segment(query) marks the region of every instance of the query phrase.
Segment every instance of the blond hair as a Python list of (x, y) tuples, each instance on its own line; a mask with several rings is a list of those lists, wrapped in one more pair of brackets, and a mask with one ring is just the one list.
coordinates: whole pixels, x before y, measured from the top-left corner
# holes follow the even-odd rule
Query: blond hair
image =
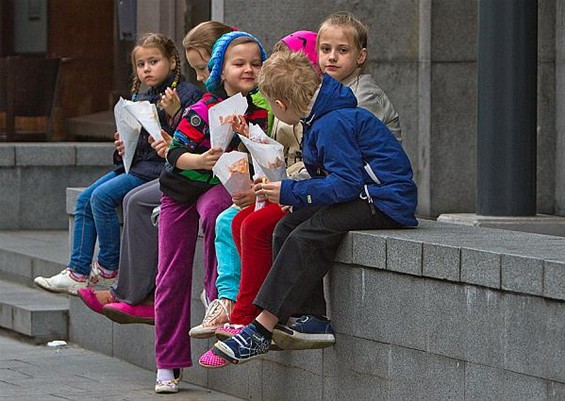
[[(350, 40), (357, 50), (367, 49), (368, 35), (368, 29), (364, 24), (351, 13), (342, 11), (331, 14), (319, 26), (316, 43), (316, 47), (319, 51), (320, 42), (320, 38), (327, 29), (331, 27), (341, 27), (346, 37)], [(365, 66), (367, 59), (360, 65), (361, 68)]]
[(135, 56), (137, 50), (141, 48), (152, 47), (159, 49), (163, 56), (169, 60), (172, 58), (175, 63), (173, 88), (181, 80), (181, 67), (179, 54), (175, 44), (170, 38), (160, 33), (146, 33), (138, 39), (131, 53), (131, 59), (133, 71), (132, 78), (132, 86), (131, 88), (132, 98), (135, 98), (139, 90), (141, 83), (137, 75)]
[(265, 61), (258, 77), (258, 85), (261, 92), (268, 98), (272, 100), (280, 100), (284, 102), (301, 117), (305, 117), (309, 110), (310, 103), (321, 82), (321, 78), (315, 72), (310, 61), (305, 54), (301, 52), (293, 53), (283, 51), (275, 53)]
[[(216, 21), (207, 21), (199, 24), (193, 28), (187, 33), (182, 42), (185, 52), (192, 49), (199, 52), (203, 59), (207, 59), (211, 56), (214, 43), (223, 35), (226, 33), (234, 31), (232, 27)], [(208, 54), (201, 54), (203, 50)]]

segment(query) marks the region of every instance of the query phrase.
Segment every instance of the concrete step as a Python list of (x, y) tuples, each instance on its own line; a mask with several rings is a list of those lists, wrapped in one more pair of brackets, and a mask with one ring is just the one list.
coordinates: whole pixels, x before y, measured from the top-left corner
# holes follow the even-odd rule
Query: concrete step
[(37, 343), (41, 343), (54, 339), (68, 339), (69, 309), (69, 301), (68, 296), (49, 293), (36, 287), (33, 283), (33, 278), (40, 275), (50, 276), (60, 272), (67, 262), (69, 249), (68, 231), (0, 231), (0, 327), (25, 335)]
[(51, 276), (61, 271), (67, 264), (69, 252), (69, 238), (68, 231), (0, 231), (0, 279), (25, 285), (29, 287), (34, 287), (33, 278), (37, 276)]
[(70, 118), (65, 121), (65, 127), (68, 134), (73, 136), (76, 140), (84, 140), (97, 141), (101, 140), (106, 141), (113, 141), (113, 136), (116, 131), (116, 125), (113, 110), (109, 110), (88, 115)]
[(0, 327), (20, 333), (31, 339), (37, 344), (56, 339), (68, 339), (69, 308), (69, 300), (68, 296), (53, 294), (37, 289), (32, 289), (16, 283), (0, 280)]

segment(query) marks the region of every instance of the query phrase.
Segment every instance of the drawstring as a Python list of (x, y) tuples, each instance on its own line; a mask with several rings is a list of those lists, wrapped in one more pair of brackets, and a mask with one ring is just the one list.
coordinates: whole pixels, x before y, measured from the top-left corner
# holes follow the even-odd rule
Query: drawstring
[(361, 199), (366, 200), (367, 200), (371, 209), (371, 213), (374, 215), (376, 214), (376, 211), (373, 200), (369, 193), (367, 185), (364, 185), (364, 193), (362, 192), (359, 196)]

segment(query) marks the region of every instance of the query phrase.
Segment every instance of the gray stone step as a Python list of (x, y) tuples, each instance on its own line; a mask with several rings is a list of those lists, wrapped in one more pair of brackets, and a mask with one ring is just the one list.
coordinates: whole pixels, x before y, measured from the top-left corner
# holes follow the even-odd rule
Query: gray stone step
[(51, 276), (61, 271), (67, 264), (69, 252), (69, 241), (68, 231), (0, 231), (0, 279), (9, 281), (33, 287), (33, 278), (40, 275), (45, 276)]
[(30, 338), (36, 343), (40, 343), (56, 339), (68, 339), (69, 303), (68, 296), (53, 294), (37, 289), (32, 289), (16, 283), (0, 280), (0, 327), (20, 333)]

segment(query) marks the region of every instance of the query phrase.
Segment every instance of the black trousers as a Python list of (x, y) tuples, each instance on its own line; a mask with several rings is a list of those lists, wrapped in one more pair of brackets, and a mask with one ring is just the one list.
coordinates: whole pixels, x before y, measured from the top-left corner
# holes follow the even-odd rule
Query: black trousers
[(290, 316), (307, 314), (326, 315), (326, 306), (323, 291), (323, 279), (333, 264), (339, 245), (348, 231), (355, 230), (398, 228), (402, 227), (377, 209), (370, 206), (366, 200), (357, 199), (349, 202), (320, 207), (301, 209), (289, 214), (279, 221), (273, 235), (273, 265), (262, 286), (254, 302), (257, 307), (268, 311), (278, 317), (280, 322), (285, 323)]

